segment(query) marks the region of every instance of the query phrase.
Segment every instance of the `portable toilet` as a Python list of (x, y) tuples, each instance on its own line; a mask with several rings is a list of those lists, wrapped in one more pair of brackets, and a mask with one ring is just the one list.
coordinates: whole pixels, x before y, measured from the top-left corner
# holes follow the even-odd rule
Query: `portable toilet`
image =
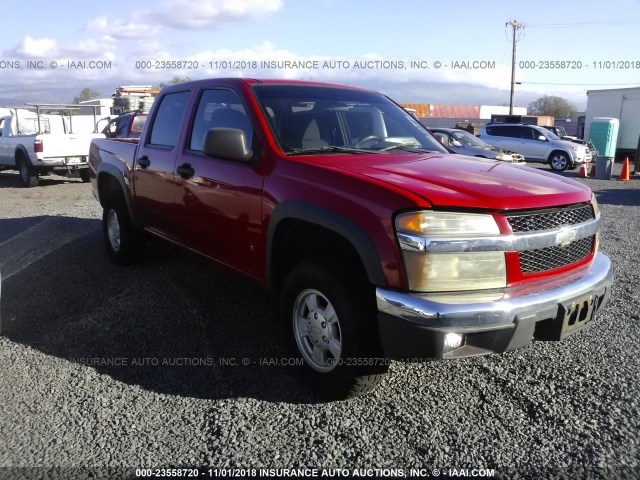
[(618, 133), (620, 123), (618, 119), (606, 117), (595, 117), (591, 124), (590, 131), (590, 139), (597, 150), (600, 156), (611, 157), (615, 157)]

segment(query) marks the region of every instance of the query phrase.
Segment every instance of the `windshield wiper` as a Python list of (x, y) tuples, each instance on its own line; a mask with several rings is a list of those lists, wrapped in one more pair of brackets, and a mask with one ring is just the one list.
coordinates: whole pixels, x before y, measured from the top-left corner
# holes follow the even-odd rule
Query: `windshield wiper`
[(340, 153), (359, 154), (365, 154), (378, 153), (377, 151), (338, 146), (322, 146), (324, 147), (310, 148), (305, 148), (293, 149), (285, 153), (289, 155), (307, 155), (321, 153), (329, 153), (336, 152)]
[(413, 146), (408, 144), (395, 144), (378, 150), (379, 152), (383, 152), (392, 150), (397, 149), (411, 152), (420, 153), (443, 153), (436, 151), (432, 150), (428, 150), (418, 147)]

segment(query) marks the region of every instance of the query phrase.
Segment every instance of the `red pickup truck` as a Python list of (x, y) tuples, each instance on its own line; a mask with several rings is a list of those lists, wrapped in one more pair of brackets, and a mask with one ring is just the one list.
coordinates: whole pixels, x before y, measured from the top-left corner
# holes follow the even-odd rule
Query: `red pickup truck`
[(103, 208), (104, 238), (109, 255), (119, 265), (139, 261), (147, 236), (157, 236), (197, 252), (268, 286), (278, 299), (280, 319), (289, 327), (291, 341), (323, 396), (343, 398), (371, 391), (387, 370), (390, 359), (452, 358), (507, 351), (526, 345), (533, 339), (559, 340), (589, 325), (608, 299), (613, 278), (610, 260), (598, 251), (599, 207), (589, 187), (558, 175), (496, 161), (452, 155), (419, 122), (387, 97), (374, 91), (318, 83), (248, 79), (213, 79), (179, 84), (165, 88), (156, 100), (138, 144), (109, 140), (93, 140), (89, 159), (93, 189)]

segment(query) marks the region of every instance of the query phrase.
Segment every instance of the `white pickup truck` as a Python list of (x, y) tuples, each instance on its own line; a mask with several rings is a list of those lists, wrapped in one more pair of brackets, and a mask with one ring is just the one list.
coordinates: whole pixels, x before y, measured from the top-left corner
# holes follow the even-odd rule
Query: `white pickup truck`
[(14, 108), (5, 111), (8, 115), (0, 117), (0, 170), (14, 169), (19, 171), (22, 182), (25, 187), (37, 187), (39, 175), (77, 171), (84, 182), (89, 182), (88, 157), (90, 143), (93, 138), (104, 138), (103, 134), (92, 132), (80, 132), (74, 129), (74, 116), (76, 125), (88, 122), (80, 122), (80, 117), (70, 114), (79, 106), (47, 104), (27, 104), (27, 107)]

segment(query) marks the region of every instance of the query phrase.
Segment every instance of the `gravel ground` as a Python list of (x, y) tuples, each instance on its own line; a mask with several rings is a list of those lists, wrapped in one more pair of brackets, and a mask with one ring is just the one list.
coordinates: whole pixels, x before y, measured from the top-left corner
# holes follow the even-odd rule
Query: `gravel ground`
[(0, 478), (43, 476), (57, 467), (61, 477), (85, 476), (91, 467), (109, 478), (124, 475), (104, 468), (181, 466), (269, 468), (326, 468), (439, 469), (450, 477), (461, 469), (491, 468), (501, 478), (640, 478), (639, 346), (640, 324), (639, 270), (640, 181), (583, 180), (596, 191), (604, 216), (600, 248), (614, 260), (615, 283), (611, 302), (593, 327), (559, 343), (537, 343), (507, 354), (422, 364), (392, 363), (390, 375), (373, 395), (343, 402), (324, 403), (311, 396), (303, 372), (292, 366), (261, 365), (261, 358), (284, 358), (270, 300), (262, 289), (232, 273), (182, 251), (156, 248), (143, 265), (120, 269), (109, 262), (102, 244), (99, 206), (81, 180), (51, 177), (35, 189), (21, 189), (16, 174), (3, 172), (0, 176), (0, 262), (3, 274), (2, 293), (3, 335), (0, 339), (0, 468)]

